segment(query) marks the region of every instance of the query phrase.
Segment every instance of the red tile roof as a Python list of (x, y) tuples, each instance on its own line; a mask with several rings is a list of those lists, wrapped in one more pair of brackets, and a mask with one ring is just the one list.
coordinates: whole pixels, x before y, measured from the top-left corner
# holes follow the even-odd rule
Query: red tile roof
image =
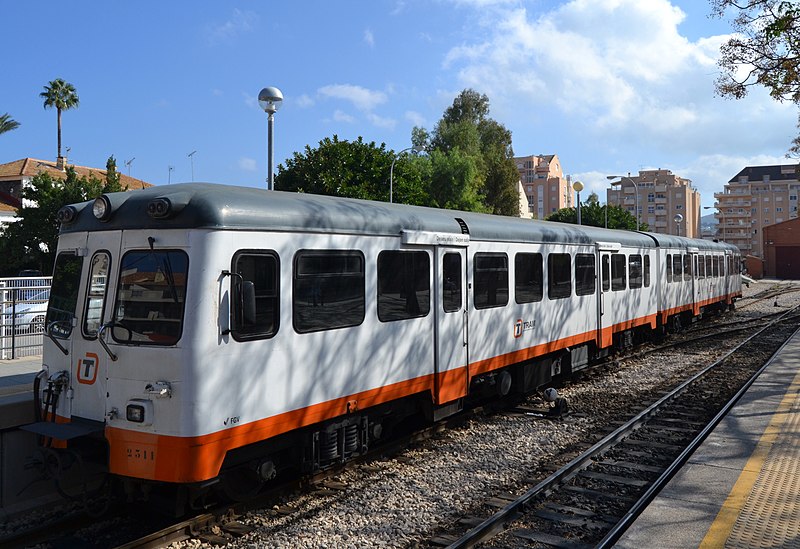
[[(64, 178), (65, 172), (56, 168), (56, 162), (29, 158), (24, 158), (19, 160), (3, 164), (0, 164), (0, 180), (14, 180), (24, 177), (32, 177), (36, 175), (40, 172), (45, 172), (56, 178)], [(120, 182), (122, 187), (131, 190), (151, 187), (152, 185), (146, 182), (126, 175), (119, 172), (120, 174)], [(93, 175), (102, 180), (106, 175), (106, 169), (101, 169), (67, 164), (73, 167), (79, 177)]]

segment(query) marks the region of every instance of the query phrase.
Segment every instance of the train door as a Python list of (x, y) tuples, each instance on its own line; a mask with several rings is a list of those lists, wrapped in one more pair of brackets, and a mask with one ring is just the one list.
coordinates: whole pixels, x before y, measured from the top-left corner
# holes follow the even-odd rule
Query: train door
[(113, 315), (113, 279), (119, 274), (113, 272), (112, 265), (119, 263), (119, 255), (122, 231), (105, 231), (90, 234), (87, 243), (88, 252), (84, 266), (78, 302), (77, 322), (72, 333), (71, 387), (73, 392), (71, 415), (102, 422), (106, 414), (107, 388), (109, 374), (114, 365), (111, 353), (102, 343), (108, 340), (108, 334), (102, 327)]
[(434, 396), (436, 404), (443, 404), (464, 396), (467, 392), (469, 380), (468, 302), (467, 248), (439, 247), (435, 246), (435, 261), (434, 284), (436, 291), (435, 304), (436, 318)]
[(697, 267), (699, 250), (695, 248), (691, 248), (688, 250), (689, 260), (687, 264), (689, 268), (689, 275), (690, 291), (693, 315), (696, 316), (700, 314), (700, 304), (702, 292), (700, 286), (700, 281), (698, 277), (698, 269)]
[(598, 322), (597, 339), (599, 348), (604, 348), (612, 345), (614, 320), (613, 309), (613, 297), (611, 293), (611, 254), (619, 251), (621, 247), (618, 243), (597, 243), (597, 253), (599, 268), (597, 269), (598, 275), (598, 306), (597, 314)]

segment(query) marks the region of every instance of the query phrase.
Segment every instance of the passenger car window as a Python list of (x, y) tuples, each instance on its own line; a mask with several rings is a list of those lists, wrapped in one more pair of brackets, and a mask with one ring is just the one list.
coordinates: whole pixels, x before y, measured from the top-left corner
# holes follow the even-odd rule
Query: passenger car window
[(567, 298), (571, 296), (572, 286), (571, 281), (572, 277), (571, 266), (571, 258), (570, 254), (565, 254), (553, 253), (548, 255), (548, 295), (549, 299), (556, 299)]
[(304, 333), (355, 326), (363, 322), (365, 315), (365, 290), (364, 257), (360, 251), (345, 251), (303, 250), (296, 254), (294, 264), (293, 317), (294, 329), (300, 333)]
[(378, 318), (383, 322), (395, 321), (426, 316), (430, 310), (430, 261), (429, 256), (426, 252), (418, 251), (383, 251), (379, 253), (377, 265), (378, 287), (377, 303), (378, 309)]
[(683, 279), (689, 281), (692, 277), (692, 260), (690, 254), (685, 254), (687, 255), (683, 255)]
[(443, 267), (442, 271), (443, 283), (443, 299), (442, 297), (443, 309), (446, 312), (455, 312), (460, 310), (462, 306), (462, 259), (461, 254), (455, 253), (446, 253), (443, 257)]
[(109, 273), (110, 256), (108, 252), (101, 251), (94, 254), (90, 264), (88, 284), (84, 313), (83, 326), (83, 336), (91, 338), (95, 338), (101, 325), (105, 306), (107, 285)]
[(627, 285), (626, 278), (626, 258), (624, 254), (615, 254), (617, 253), (611, 255), (611, 287), (612, 291), (616, 291), (625, 290)]
[(506, 254), (494, 253), (476, 253), (474, 257), (474, 293), (473, 300), (476, 309), (482, 309), (505, 306), (508, 302), (508, 258)]
[(678, 282), (682, 280), (682, 259), (680, 254), (673, 254), (673, 281)]
[(603, 254), (601, 262), (602, 272), (602, 291), (610, 291), (610, 262), (608, 254)]
[(672, 255), (667, 253), (666, 258), (666, 278), (667, 282), (671, 282), (673, 281), (672, 270)]
[(631, 254), (628, 259), (629, 281), (629, 285), (631, 289), (637, 289), (642, 287), (643, 280), (642, 273), (642, 256), (639, 254)]
[(644, 265), (643, 269), (644, 279), (644, 286), (649, 288), (650, 284), (650, 256), (645, 254), (644, 258)]
[(277, 333), (279, 325), (279, 260), (277, 254), (271, 251), (240, 251), (233, 258), (232, 272), (236, 274), (232, 280), (232, 317), (231, 322), (233, 337), (238, 340), (246, 340), (272, 337)]
[(515, 255), (515, 299), (516, 303), (521, 304), (541, 301), (543, 296), (543, 258), (541, 253), (519, 253)]
[(116, 342), (148, 345), (174, 345), (181, 338), (182, 330), (188, 269), (188, 257), (185, 252), (177, 250), (149, 250), (145, 251), (131, 251), (125, 254), (121, 261), (112, 335)]
[(575, 267), (576, 295), (591, 295), (595, 293), (595, 256), (592, 254), (577, 254), (575, 257)]

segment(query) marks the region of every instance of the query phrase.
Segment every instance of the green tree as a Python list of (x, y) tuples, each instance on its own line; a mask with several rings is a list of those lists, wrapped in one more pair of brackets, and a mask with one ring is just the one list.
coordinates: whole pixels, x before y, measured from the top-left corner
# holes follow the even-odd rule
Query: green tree
[[(11, 276), (23, 269), (37, 269), (45, 273), (51, 273), (57, 245), (59, 225), (57, 218), (57, 211), (65, 205), (82, 202), (93, 199), (103, 193), (122, 190), (119, 181), (119, 175), (111, 169), (104, 179), (93, 176), (79, 178), (73, 167), (68, 165), (64, 179), (54, 178), (44, 171), (32, 178), (29, 186), (23, 188), (21, 195), (23, 205), (17, 212), (18, 220), (6, 226), (0, 233), (0, 254), (4, 259), (0, 275)], [(107, 166), (115, 167), (113, 156), (108, 159)]]
[[(721, 72), (715, 84), (717, 94), (723, 97), (740, 99), (746, 96), (750, 88), (757, 86), (765, 87), (773, 99), (782, 102), (791, 102), (800, 106), (800, 7), (796, 0), (711, 0), (713, 15), (721, 18), (731, 11), (734, 15), (732, 25), (734, 33), (720, 48), (720, 58), (718, 62)], [(789, 153), (795, 156), (800, 155), (800, 135), (793, 140)]]
[[(315, 149), (307, 145), (302, 153), (295, 152), (285, 164), (279, 165), (274, 187), (279, 190), (384, 201), (389, 202), (389, 179), (392, 162), (395, 158), (395, 153), (387, 149), (384, 143), (379, 146), (373, 142), (367, 143), (360, 137), (355, 141), (341, 140), (335, 135), (331, 138), (324, 138)], [(429, 201), (423, 179), (430, 170), (411, 156), (403, 154), (395, 162), (393, 177), (393, 201), (414, 204), (425, 204)]]
[(5, 114), (0, 115), (0, 134), (16, 129), (20, 124), (16, 121), (12, 119), (8, 113), (3, 113)]
[[(586, 226), (603, 227), (614, 229), (636, 230), (636, 219), (628, 210), (617, 205), (608, 206), (600, 204), (599, 199), (595, 193), (591, 193), (587, 201), (581, 203), (581, 224)], [(577, 224), (577, 208), (563, 208), (544, 218), (548, 221)], [(639, 222), (639, 230), (648, 232), (649, 228), (646, 223)]]
[(58, 157), (62, 157), (62, 111), (71, 109), (79, 106), (79, 98), (73, 85), (64, 81), (63, 79), (58, 78), (49, 83), (39, 95), (44, 101), (43, 105), (45, 109), (50, 108), (56, 108), (57, 112), (58, 142)]
[[(513, 150), (511, 144), (511, 133), (503, 125), (488, 117), (489, 101), (487, 96), (471, 89), (464, 89), (454, 100), (452, 105), (446, 109), (431, 135), (417, 127), (412, 133), (412, 143), (429, 140), (429, 151), (438, 150), (447, 155), (457, 150), (458, 157), (471, 157), (474, 168), (468, 172), (460, 171), (461, 176), (468, 174), (475, 180), (463, 183), (462, 188), (476, 191), (482, 205), (479, 210), (504, 215), (519, 215), (519, 198), (516, 188), (518, 173), (513, 161)], [(465, 202), (456, 198), (454, 202)], [(454, 168), (460, 165), (452, 162)], [(453, 175), (456, 179), (459, 173)]]

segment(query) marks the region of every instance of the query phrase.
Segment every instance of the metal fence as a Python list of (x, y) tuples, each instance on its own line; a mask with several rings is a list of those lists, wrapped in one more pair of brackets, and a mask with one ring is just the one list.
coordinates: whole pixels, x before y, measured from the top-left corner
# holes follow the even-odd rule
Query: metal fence
[(52, 277), (17, 277), (15, 278), (0, 278), (0, 359), (12, 359), (41, 354), (45, 319)]

